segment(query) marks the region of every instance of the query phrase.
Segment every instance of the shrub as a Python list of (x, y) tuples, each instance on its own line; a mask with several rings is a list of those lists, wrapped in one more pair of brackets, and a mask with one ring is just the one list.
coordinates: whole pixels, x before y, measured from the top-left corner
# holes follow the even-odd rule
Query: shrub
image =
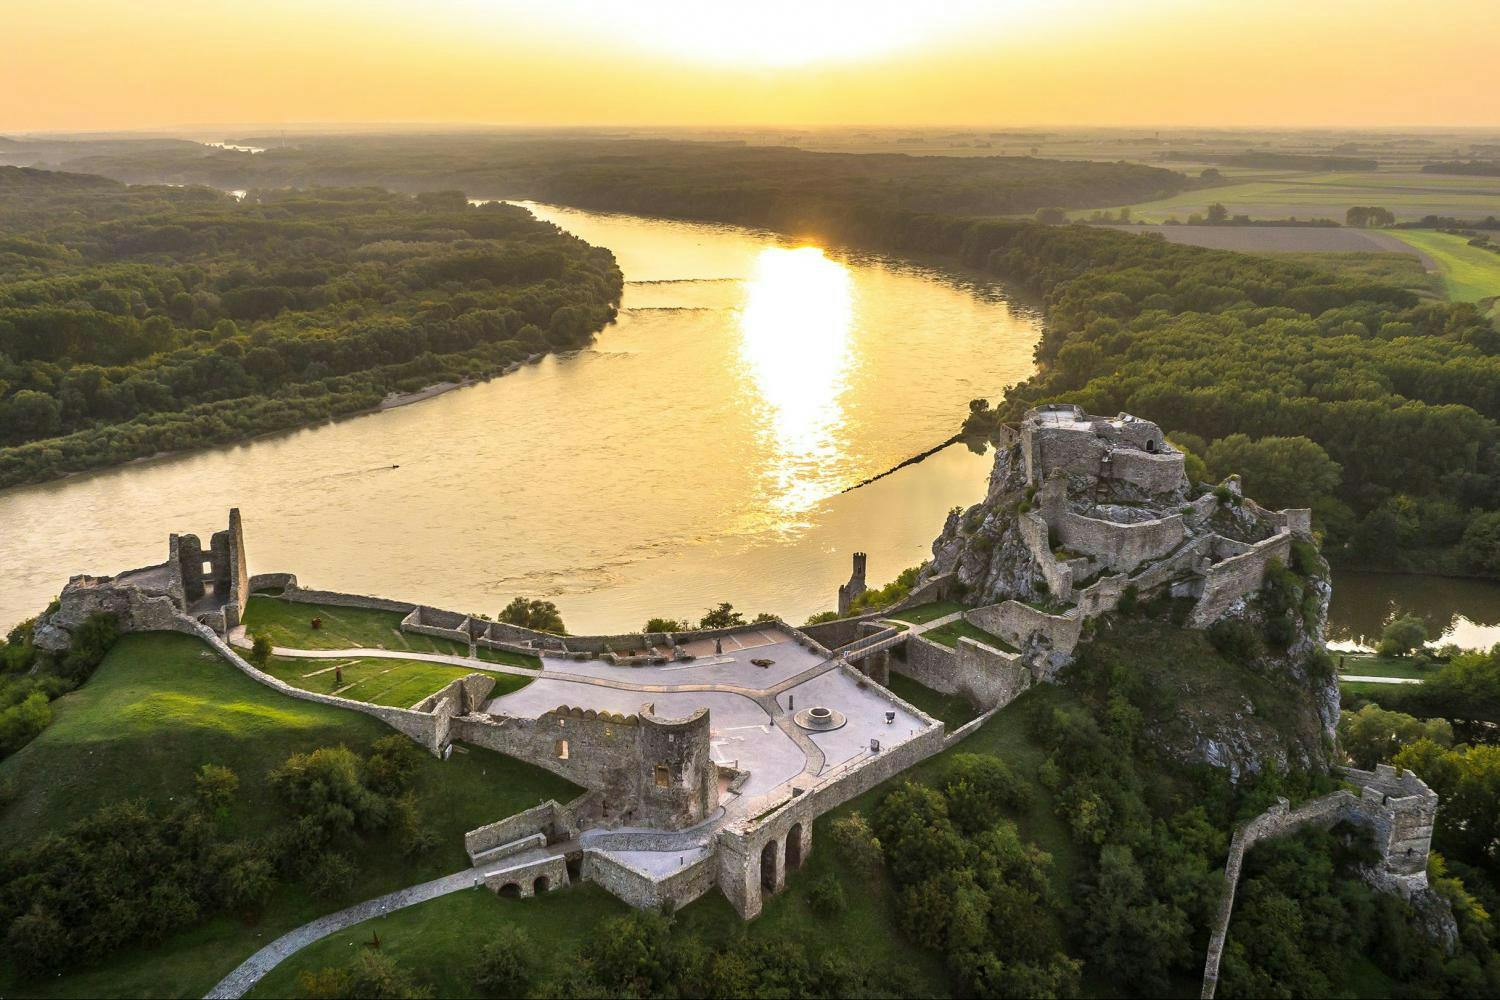
[(820, 916), (831, 917), (843, 912), (847, 905), (842, 886), (837, 876), (831, 872), (822, 876), (813, 882), (808, 891), (808, 902), (811, 909)]
[(298, 995), (309, 1000), (331, 1000), (348, 997), (368, 998), (372, 1000), (420, 1000), (432, 996), (432, 990), (417, 983), (411, 973), (401, 967), (392, 959), (376, 951), (364, 950), (346, 968), (326, 968), (313, 972), (302, 972), (298, 978)]
[(839, 857), (856, 872), (868, 876), (879, 870), (883, 863), (882, 847), (862, 813), (854, 812), (847, 816), (834, 821), (830, 826), (830, 833)]
[(239, 786), (239, 779), (233, 770), (219, 765), (207, 763), (200, 767), (195, 777), (195, 794), (200, 803), (208, 810), (216, 813), (226, 810), (232, 803)]
[(973, 835), (993, 827), (1006, 812), (1024, 809), (1030, 802), (1030, 789), (1022, 779), (1018, 778), (1008, 764), (998, 758), (986, 755), (960, 753), (952, 756), (943, 780), (943, 792), (947, 799), (949, 815), (963, 833)]
[(1219, 653), (1232, 660), (1242, 663), (1250, 663), (1259, 657), (1263, 651), (1260, 638), (1255, 629), (1242, 619), (1226, 618), (1215, 622), (1207, 631), (1209, 641)]
[(525, 931), (512, 925), (503, 925), (497, 928), (482, 951), (473, 974), (473, 985), (479, 996), (503, 998), (527, 995), (540, 967), (533, 942)]
[(1123, 589), (1116, 609), (1122, 614), (1133, 614), (1137, 609), (1139, 602), (1139, 594), (1138, 587), (1134, 584), (1129, 584)]
[(324, 899), (336, 899), (345, 895), (352, 886), (356, 873), (354, 865), (346, 855), (333, 851), (328, 851), (323, 853), (308, 874), (308, 887), (315, 896)]
[(263, 636), (256, 636), (253, 640), (251, 649), (248, 656), (249, 661), (258, 668), (265, 669), (272, 653), (272, 644)]

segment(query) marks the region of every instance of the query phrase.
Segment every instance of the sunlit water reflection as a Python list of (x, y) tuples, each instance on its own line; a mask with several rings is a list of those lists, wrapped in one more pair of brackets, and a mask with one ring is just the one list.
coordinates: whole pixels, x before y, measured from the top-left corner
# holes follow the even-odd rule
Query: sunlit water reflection
[(585, 351), (408, 407), (250, 442), (0, 494), (0, 622), (11, 623), (43, 607), (73, 572), (107, 572), (163, 558), (167, 531), (212, 531), (235, 503), (244, 510), (252, 571), (295, 570), (308, 585), (410, 598), (491, 615), (515, 593), (555, 598), (573, 629), (630, 629), (654, 614), (693, 617), (718, 600), (799, 619), (831, 605), (853, 549), (868, 550), (873, 583), (923, 559), (949, 508), (979, 499), (991, 460), (955, 448), (852, 494), (840, 491), (948, 437), (973, 396), (991, 396), (1030, 373), (1038, 326), (1030, 315), (1013, 311), (998, 286), (882, 258), (806, 247), (752, 231), (533, 206), (537, 213), (616, 253), (628, 281), (620, 320)]

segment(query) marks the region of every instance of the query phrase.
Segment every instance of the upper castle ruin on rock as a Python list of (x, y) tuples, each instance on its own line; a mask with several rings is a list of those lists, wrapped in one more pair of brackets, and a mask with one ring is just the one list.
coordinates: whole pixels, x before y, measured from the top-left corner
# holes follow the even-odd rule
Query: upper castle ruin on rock
[[(966, 736), (1030, 685), (1054, 679), (1098, 617), (1126, 601), (1164, 594), (1192, 600), (1187, 627), (1201, 628), (1243, 610), (1275, 560), (1287, 561), (1295, 538), (1311, 536), (1307, 510), (1267, 511), (1241, 495), (1235, 479), (1211, 490), (1188, 482), (1182, 455), (1149, 420), (1092, 417), (1073, 405), (1033, 409), (999, 447), (986, 500), (950, 516), (916, 588), (896, 607), (798, 628), (779, 622), (675, 633), (557, 636), (419, 604), (303, 588), (292, 573), (247, 574), (244, 534), (238, 509), (204, 551), (196, 535), (171, 535), (166, 562), (109, 577), (75, 576), (35, 629), (37, 644), (56, 651), (92, 613), (110, 612), (123, 631), (172, 630), (200, 637), (238, 670), (286, 695), (373, 715), (440, 756), (457, 743), (488, 747), (559, 774), (588, 790), (570, 803), (550, 802), (472, 831), (465, 838), (478, 881), (525, 895), (580, 879), (594, 880), (634, 906), (682, 905), (717, 887), (747, 919), (809, 855), (815, 818)], [(302, 690), (261, 671), (243, 657), (245, 604), (253, 592), (306, 604), (370, 608), (398, 614), (400, 630), (454, 640), (471, 655), (445, 658), (474, 670), (410, 707), (388, 707)], [(942, 693), (962, 695), (983, 712), (954, 731), (885, 689), (892, 670)], [(477, 659), (479, 649), (538, 656), (543, 667), (524, 688), (496, 697), (494, 674), (522, 670)], [(1427, 852), (1427, 836), (1392, 813), (1388, 827), (1414, 830), (1382, 848), (1402, 853), (1386, 867), (1411, 882)], [(963, 601), (963, 608), (920, 625), (891, 623), (892, 612), (945, 599)], [(959, 617), (998, 638), (994, 644), (962, 637), (950, 648), (923, 635)], [(843, 613), (865, 589), (863, 553), (838, 598)], [(1360, 799), (1362, 814), (1378, 814), (1391, 799), (1386, 793)]]

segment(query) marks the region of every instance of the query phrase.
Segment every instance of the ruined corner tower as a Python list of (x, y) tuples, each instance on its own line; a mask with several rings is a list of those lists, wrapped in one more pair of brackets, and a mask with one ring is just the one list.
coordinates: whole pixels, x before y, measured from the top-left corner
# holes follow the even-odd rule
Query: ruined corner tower
[(867, 591), (866, 576), (867, 555), (863, 552), (854, 552), (852, 559), (852, 572), (849, 581), (838, 588), (838, 614), (840, 618), (847, 617), (854, 600)]

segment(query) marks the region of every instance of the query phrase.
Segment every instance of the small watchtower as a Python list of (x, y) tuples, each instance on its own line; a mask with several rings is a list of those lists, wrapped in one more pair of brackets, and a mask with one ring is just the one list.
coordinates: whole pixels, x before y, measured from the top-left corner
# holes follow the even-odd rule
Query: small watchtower
[(838, 589), (838, 612), (840, 617), (847, 617), (854, 601), (868, 589), (866, 582), (866, 571), (867, 555), (863, 552), (854, 552), (852, 559), (852, 572), (849, 581)]

